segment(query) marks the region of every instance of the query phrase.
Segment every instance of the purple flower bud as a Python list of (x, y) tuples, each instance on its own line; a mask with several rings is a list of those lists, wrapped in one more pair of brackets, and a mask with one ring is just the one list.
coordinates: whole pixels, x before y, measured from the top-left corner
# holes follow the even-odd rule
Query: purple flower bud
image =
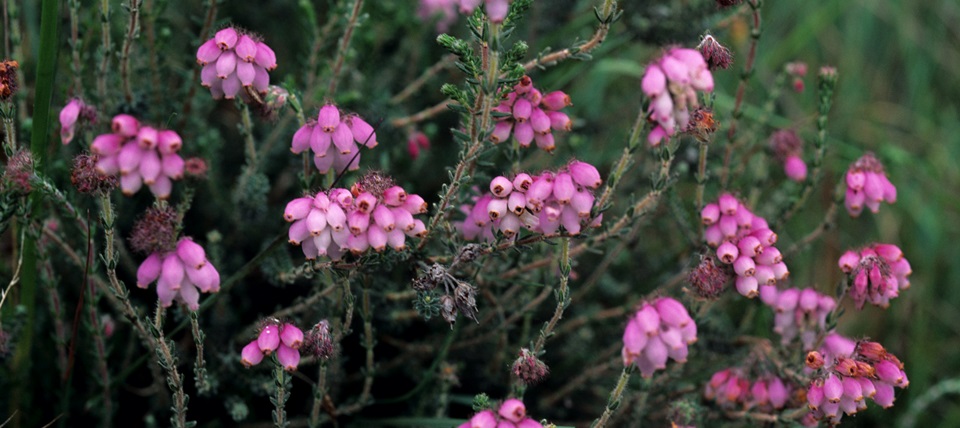
[(675, 327), (683, 327), (692, 321), (691, 317), (683, 305), (676, 300), (668, 297), (664, 297), (657, 300), (655, 303), (656, 308), (662, 322)]
[(721, 262), (728, 264), (734, 263), (734, 261), (738, 259), (739, 255), (739, 250), (736, 245), (733, 244), (729, 241), (725, 241), (719, 245), (717, 249), (717, 256)]
[(158, 253), (151, 253), (140, 265), (137, 272), (137, 286), (140, 288), (145, 289), (152, 283), (157, 280), (161, 272), (162, 260)]
[(801, 182), (805, 180), (807, 176), (807, 167), (804, 161), (798, 156), (788, 156), (784, 162), (784, 170), (787, 177), (796, 182)]
[(883, 382), (874, 382), (875, 390), (875, 394), (873, 397), (874, 402), (884, 408), (892, 407), (895, 399), (895, 393), (893, 385)]
[(277, 359), (279, 364), (288, 372), (292, 372), (296, 371), (300, 360), (300, 354), (298, 350), (284, 345), (280, 345), (277, 351)]
[(635, 318), (641, 331), (651, 337), (656, 335), (658, 333), (660, 325), (660, 317), (658, 312), (653, 305), (644, 304), (642, 308), (635, 313)]
[(508, 399), (499, 407), (498, 414), (502, 417), (516, 423), (522, 421), (526, 416), (526, 410), (524, 405), (519, 399)]
[(569, 203), (576, 189), (573, 183), (572, 177), (567, 173), (558, 173), (555, 178), (552, 191), (553, 195), (561, 205), (565, 205)]
[(284, 219), (289, 222), (306, 218), (310, 211), (313, 205), (314, 199), (307, 197), (301, 197), (293, 200), (288, 203), (284, 211)]
[(505, 198), (510, 195), (513, 190), (513, 185), (511, 181), (505, 177), (499, 176), (493, 179), (490, 184), (490, 191), (496, 196), (500, 198)]
[(839, 403), (842, 395), (843, 395), (843, 386), (839, 377), (832, 373), (830, 373), (824, 381), (823, 386), (824, 397), (832, 403)]
[(277, 350), (281, 342), (280, 335), (280, 329), (279, 325), (273, 324), (269, 324), (264, 326), (259, 335), (257, 340), (258, 346), (262, 353), (269, 356), (273, 351)]
[(247, 344), (241, 351), (241, 362), (244, 367), (248, 368), (258, 364), (262, 361), (264, 356), (258, 345), (258, 341), (254, 340)]
[(118, 134), (124, 137), (132, 137), (136, 136), (140, 126), (138, 120), (131, 116), (124, 114), (116, 115), (112, 120), (111, 127), (114, 134)]
[(576, 184), (593, 189), (597, 189), (603, 183), (598, 170), (592, 165), (585, 162), (577, 161), (573, 161), (568, 166), (572, 179)]
[(280, 333), (280, 337), (283, 344), (293, 349), (299, 349), (304, 339), (304, 335), (302, 331), (294, 325), (290, 323), (285, 323), (282, 327)]
[(112, 156), (116, 155), (121, 150), (121, 146), (124, 141), (124, 137), (116, 134), (102, 134), (94, 138), (90, 148), (91, 152), (100, 156)]
[(759, 285), (755, 277), (749, 276), (738, 276), (735, 282), (735, 286), (738, 292), (742, 295), (748, 298), (752, 298), (756, 297), (759, 293), (758, 291)]
[(572, 101), (568, 95), (562, 91), (553, 91), (543, 96), (540, 103), (549, 110), (560, 110), (568, 106), (572, 105)]
[(184, 267), (182, 262), (176, 254), (167, 254), (163, 260), (161, 269), (160, 279), (166, 283), (171, 289), (176, 290), (180, 288), (184, 275)]
[(209, 39), (199, 47), (196, 55), (197, 63), (204, 66), (210, 63), (215, 62), (221, 53), (221, 51), (215, 39)]
[(183, 238), (178, 242), (177, 249), (177, 255), (183, 262), (186, 268), (198, 269), (207, 263), (205, 253), (202, 247), (189, 238)]
[(720, 210), (718, 205), (714, 203), (710, 203), (705, 206), (701, 211), (701, 219), (703, 224), (707, 226), (713, 225), (719, 220), (720, 216)]

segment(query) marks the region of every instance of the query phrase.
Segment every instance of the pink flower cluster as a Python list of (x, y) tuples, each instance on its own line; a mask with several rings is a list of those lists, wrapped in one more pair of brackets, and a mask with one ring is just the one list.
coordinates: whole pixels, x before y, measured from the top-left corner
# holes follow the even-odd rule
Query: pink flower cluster
[(557, 172), (545, 171), (535, 177), (525, 173), (517, 174), (512, 180), (502, 176), (494, 177), (489, 186), (490, 192), (479, 197), (473, 206), (465, 206), (460, 209), (468, 216), (459, 226), (466, 239), (471, 240), (481, 238), (486, 241), (495, 241), (494, 230), (500, 231), (508, 238), (516, 237), (522, 227), (541, 234), (550, 235), (557, 233), (561, 225), (569, 235), (578, 235), (584, 225), (599, 225), (600, 218), (590, 219), (595, 199), (592, 191), (600, 186), (602, 182), (598, 170), (590, 164), (579, 161), (573, 161)]
[(728, 368), (715, 373), (705, 387), (704, 395), (706, 399), (715, 401), (720, 407), (727, 409), (755, 409), (761, 412), (768, 413), (782, 409), (789, 401), (793, 391), (793, 387), (775, 375), (768, 374), (752, 380), (748, 377), (739, 368)]
[(647, 67), (641, 83), (643, 93), (650, 98), (649, 110), (650, 118), (656, 125), (648, 136), (648, 142), (653, 146), (658, 146), (663, 139), (668, 139), (679, 131), (686, 130), (690, 116), (690, 110), (699, 106), (696, 91), (712, 92), (714, 86), (713, 77), (701, 53), (695, 49), (672, 48), (662, 57)]
[(259, 93), (266, 93), (269, 83), (269, 71), (277, 67), (275, 53), (271, 48), (255, 37), (238, 31), (231, 26), (217, 32), (214, 37), (200, 46), (196, 56), (198, 64), (202, 66), (201, 77), (202, 85), (209, 88), (214, 99), (226, 98), (231, 100), (238, 94), (246, 101), (250, 97), (244, 89), (251, 87)]
[(407, 194), (400, 186), (392, 186), (380, 191), (373, 189), (353, 193), (347, 189), (335, 188), (312, 197), (300, 197), (289, 202), (284, 212), (285, 220), (292, 223), (289, 230), (289, 243), (300, 246), (309, 261), (323, 254), (338, 261), (346, 249), (357, 254), (367, 251), (371, 247), (376, 251), (382, 251), (388, 245), (397, 250), (404, 250), (406, 237), (422, 236), (425, 232), (425, 225), (420, 219), (414, 219), (413, 215), (425, 213), (428, 204), (417, 194)]
[(373, 127), (355, 114), (342, 115), (337, 107), (332, 104), (326, 104), (320, 110), (316, 121), (309, 121), (294, 134), (292, 141), (291, 152), (298, 154), (310, 149), (314, 154), (314, 164), (323, 175), (333, 167), (336, 170), (355, 170), (359, 168), (360, 157), (358, 144), (371, 148), (376, 147), (378, 143)]
[(485, 12), (492, 23), (502, 23), (506, 17), (509, 11), (509, 6), (510, 0), (458, 0), (460, 5), (460, 12), (466, 14), (471, 14), (481, 3), (485, 3)]
[(840, 258), (838, 263), (841, 269), (848, 274), (852, 282), (848, 292), (850, 296), (856, 303), (858, 309), (862, 309), (864, 303), (868, 301), (873, 304), (885, 308), (889, 306), (889, 301), (899, 295), (899, 291), (909, 288), (910, 284), (908, 277), (912, 272), (911, 266), (898, 246), (890, 244), (881, 244), (877, 243), (856, 251), (847, 251)]
[(501, 404), (496, 413), (492, 410), (484, 410), (476, 414), (468, 421), (460, 425), (458, 428), (544, 428), (541, 424), (535, 420), (527, 416), (525, 407), (523, 402), (517, 399), (512, 398), (506, 400)]
[(263, 326), (257, 338), (246, 345), (241, 352), (241, 363), (248, 368), (260, 363), (264, 357), (276, 352), (278, 363), (288, 372), (296, 371), (300, 358), (300, 349), (304, 342), (304, 334), (300, 329), (291, 323), (281, 323), (276, 319)]
[(568, 116), (560, 110), (572, 104), (569, 96), (561, 91), (555, 91), (544, 95), (532, 85), (532, 81), (528, 76), (524, 76), (514, 88), (494, 111), (508, 115), (497, 117), (497, 123), (490, 137), (491, 142), (498, 143), (507, 141), (512, 133), (516, 141), (523, 147), (528, 147), (534, 139), (538, 147), (551, 153), (555, 148), (555, 142), (552, 130), (570, 131), (572, 125)]
[(199, 309), (199, 292), (212, 293), (219, 291), (220, 287), (220, 278), (219, 273), (213, 265), (207, 259), (204, 249), (198, 244), (189, 238), (181, 238), (177, 244), (175, 251), (165, 252), (152, 252), (140, 265), (137, 272), (137, 287), (145, 289), (153, 282), (157, 281), (157, 293), (160, 304), (164, 307), (169, 307), (174, 300), (182, 302), (192, 311)]
[(758, 295), (760, 285), (772, 285), (788, 276), (789, 272), (779, 250), (773, 246), (777, 240), (777, 236), (769, 227), (765, 219), (752, 213), (748, 208), (729, 193), (723, 193), (716, 203), (707, 204), (701, 211), (702, 223), (707, 226), (704, 232), (704, 238), (709, 245), (716, 248), (717, 258), (726, 265), (731, 265), (737, 277), (735, 283), (737, 291), (750, 299)]
[(865, 204), (872, 212), (877, 213), (882, 201), (892, 204), (896, 202), (897, 194), (897, 189), (887, 178), (883, 166), (872, 153), (867, 153), (851, 165), (846, 174), (845, 179), (846, 186), (845, 205), (850, 215), (854, 217), (859, 216)]
[(104, 175), (113, 175), (119, 172), (121, 188), (125, 195), (130, 196), (140, 190), (143, 184), (147, 184), (151, 192), (159, 199), (167, 199), (172, 191), (172, 181), (182, 178), (184, 171), (184, 161), (177, 153), (182, 147), (181, 137), (173, 130), (161, 130), (148, 126), (143, 126), (134, 116), (119, 114), (111, 120), (112, 133), (98, 135), (92, 142), (90, 150), (98, 156), (97, 171)]
[(807, 167), (802, 158), (803, 141), (799, 137), (794, 130), (778, 130), (771, 135), (769, 142), (771, 148), (778, 159), (783, 163), (785, 175), (791, 180), (797, 182), (801, 182), (805, 180), (807, 176)]
[(855, 342), (837, 334), (831, 333), (825, 339), (823, 348), (820, 352), (812, 351), (807, 355), (806, 363), (809, 368), (815, 370), (815, 378), (808, 387), (807, 399), (811, 414), (817, 420), (826, 420), (832, 424), (839, 424), (843, 414), (852, 415), (867, 408), (866, 399), (869, 398), (882, 407), (888, 408), (893, 405), (895, 398), (894, 388), (907, 388), (909, 381), (903, 369), (903, 363), (894, 355), (886, 351), (879, 343), (867, 341)]
[(836, 306), (836, 302), (832, 297), (822, 294), (811, 288), (802, 289), (792, 288), (780, 291), (774, 286), (761, 286), (760, 291), (760, 297), (763, 302), (775, 310), (774, 331), (781, 335), (781, 344), (786, 345), (799, 336), (805, 350), (811, 350), (815, 345), (818, 334), (826, 329), (826, 319), (828, 315)]
[(643, 377), (650, 377), (657, 370), (665, 369), (669, 357), (679, 363), (687, 362), (688, 346), (697, 341), (697, 327), (685, 308), (679, 301), (669, 297), (660, 297), (652, 303), (644, 303), (627, 324), (623, 337), (624, 346), (622, 350), (624, 365), (636, 364)]

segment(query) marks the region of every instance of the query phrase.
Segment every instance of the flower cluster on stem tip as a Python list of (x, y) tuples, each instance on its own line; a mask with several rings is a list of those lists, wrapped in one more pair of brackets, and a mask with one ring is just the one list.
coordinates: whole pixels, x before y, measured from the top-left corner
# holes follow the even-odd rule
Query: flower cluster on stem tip
[(839, 424), (843, 414), (852, 415), (867, 407), (866, 399), (869, 398), (882, 407), (888, 408), (893, 405), (895, 398), (894, 388), (906, 388), (909, 384), (902, 362), (894, 355), (885, 350), (879, 343), (865, 340), (857, 342), (832, 332), (825, 337), (823, 347), (820, 351), (812, 351), (807, 355), (806, 362), (807, 367), (814, 371), (814, 380), (809, 384), (806, 396), (811, 415), (817, 420), (826, 420), (832, 424)]
[(276, 56), (273, 50), (255, 36), (246, 34), (229, 26), (217, 32), (214, 37), (201, 45), (198, 49), (196, 57), (198, 64), (202, 65), (201, 80), (203, 86), (208, 87), (215, 99), (225, 98), (233, 99), (238, 93), (245, 102), (251, 97), (244, 88), (252, 88), (259, 93), (265, 93), (269, 85), (269, 71), (277, 67)]
[(878, 243), (855, 251), (847, 251), (840, 258), (838, 262), (840, 269), (847, 273), (850, 281), (850, 287), (847, 292), (860, 310), (868, 300), (871, 304), (885, 308), (889, 306), (890, 300), (898, 296), (900, 291), (909, 288), (910, 284), (908, 277), (912, 272), (911, 266), (898, 246)]
[[(376, 180), (369, 177), (382, 177), (372, 172), (352, 189), (334, 188), (311, 197), (300, 197), (289, 202), (284, 212), (285, 220), (292, 223), (288, 235), (290, 244), (300, 245), (307, 259), (313, 260), (322, 254), (338, 261), (346, 250), (359, 255), (372, 247), (376, 251), (383, 251), (388, 245), (398, 251), (404, 249), (406, 237), (422, 236), (425, 232), (424, 222), (412, 216), (426, 212), (427, 205), (423, 198), (415, 194), (408, 194), (403, 188), (394, 185), (388, 180)], [(378, 181), (377, 185), (364, 184)]]
[(845, 203), (847, 210), (852, 217), (859, 216), (865, 204), (872, 212), (877, 213), (881, 202), (885, 202), (892, 204), (896, 202), (897, 194), (897, 189), (888, 179), (881, 163), (872, 153), (867, 153), (851, 165), (846, 174), (845, 179), (846, 186)]
[(749, 298), (757, 297), (761, 285), (775, 286), (777, 280), (785, 279), (789, 272), (780, 252), (774, 245), (778, 236), (770, 229), (766, 220), (754, 214), (734, 196), (728, 193), (723, 193), (716, 203), (707, 204), (701, 211), (701, 219), (707, 227), (704, 231), (704, 238), (710, 246), (716, 248), (716, 256), (723, 263), (731, 266), (736, 276), (735, 286), (738, 292)]
[(548, 374), (549, 370), (547, 366), (530, 350), (526, 348), (522, 348), (512, 366), (512, 373), (523, 382), (528, 385), (535, 384), (539, 382)]
[(780, 291), (774, 286), (762, 286), (760, 290), (760, 299), (775, 311), (774, 326), (773, 331), (781, 335), (781, 344), (786, 345), (799, 336), (804, 350), (811, 350), (815, 345), (818, 334), (826, 329), (826, 319), (829, 314), (836, 306), (836, 301), (830, 296), (822, 294), (811, 288), (800, 289), (791, 288)]
[(492, 410), (484, 410), (477, 413), (468, 421), (460, 425), (458, 428), (543, 428), (542, 424), (527, 416), (525, 406), (521, 400), (513, 398), (506, 400), (501, 404), (496, 413)]
[(72, 98), (61, 110), (59, 114), (59, 119), (61, 126), (61, 132), (60, 132), (62, 144), (66, 145), (70, 143), (74, 137), (77, 128), (81, 120), (85, 123), (92, 123), (96, 121), (96, 110), (91, 106), (86, 105), (80, 98)]
[(458, 0), (460, 5), (460, 12), (466, 14), (471, 14), (481, 3), (485, 3), (485, 12), (492, 23), (501, 23), (506, 18), (509, 11), (509, 6), (510, 0)]
[(334, 104), (326, 104), (320, 110), (316, 121), (309, 121), (299, 129), (293, 136), (291, 149), (292, 153), (298, 154), (311, 149), (314, 154), (314, 164), (321, 173), (327, 173), (332, 167), (336, 170), (356, 170), (359, 166), (360, 157), (358, 144), (371, 148), (376, 147), (378, 143), (373, 127), (356, 114), (342, 114)]
[(709, 71), (713, 71), (717, 69), (728, 69), (733, 62), (733, 56), (729, 49), (721, 44), (711, 35), (707, 34), (702, 38), (701, 42), (698, 46), (699, 51), (707, 63)]
[(696, 91), (712, 92), (714, 84), (712, 75), (702, 54), (697, 50), (682, 48), (672, 48), (662, 57), (647, 67), (641, 83), (642, 91), (650, 100), (649, 108), (650, 118), (656, 125), (648, 136), (648, 142), (653, 146), (659, 145), (664, 139), (668, 139), (678, 132), (687, 129), (691, 110), (699, 105)]
[(791, 180), (797, 182), (801, 182), (805, 180), (807, 176), (807, 167), (802, 157), (803, 142), (794, 130), (778, 130), (771, 135), (769, 144), (775, 155), (783, 164), (785, 175)]
[(728, 409), (755, 409), (762, 412), (770, 412), (783, 409), (793, 394), (794, 386), (775, 375), (767, 373), (757, 378), (748, 377), (741, 368), (728, 368), (714, 373), (704, 389), (704, 397), (709, 400), (715, 401), (720, 407)]
[(112, 133), (98, 135), (91, 144), (90, 150), (98, 156), (97, 168), (100, 173), (106, 175), (114, 175), (120, 172), (120, 184), (124, 195), (130, 196), (140, 190), (143, 184), (147, 184), (154, 196), (160, 199), (168, 198), (172, 190), (172, 181), (182, 178), (184, 171), (184, 161), (177, 153), (182, 147), (181, 137), (173, 130), (160, 130), (142, 124), (131, 115), (121, 114), (114, 117), (111, 124)]
[(275, 353), (278, 363), (288, 372), (296, 371), (301, 356), (299, 350), (304, 343), (304, 333), (292, 323), (275, 320), (265, 321), (257, 338), (248, 343), (241, 351), (241, 363), (248, 368), (260, 363), (264, 357)]
[(469, 240), (480, 238), (486, 241), (495, 241), (494, 229), (508, 238), (515, 238), (522, 227), (534, 232), (549, 235), (556, 234), (561, 225), (569, 235), (578, 235), (585, 225), (599, 226), (600, 217), (591, 218), (595, 200), (593, 193), (602, 183), (598, 170), (587, 162), (573, 161), (557, 172), (545, 171), (535, 177), (525, 173), (517, 174), (512, 180), (501, 175), (491, 180), (488, 193), (478, 197), (473, 206), (466, 205), (460, 208), (468, 216), (459, 226), (465, 238)]
[(636, 364), (643, 377), (650, 377), (657, 370), (665, 369), (668, 358), (680, 363), (686, 362), (689, 350), (687, 346), (697, 341), (697, 326), (683, 305), (678, 301), (669, 297), (661, 297), (651, 303), (645, 302), (630, 319), (624, 332), (622, 354), (624, 365)]
[(501, 103), (493, 110), (504, 115), (496, 117), (497, 123), (489, 139), (495, 143), (506, 141), (510, 138), (511, 133), (519, 145), (527, 147), (535, 140), (538, 147), (551, 153), (555, 148), (555, 141), (552, 130), (570, 131), (572, 125), (569, 117), (560, 110), (572, 104), (569, 96), (561, 91), (555, 91), (544, 95), (534, 87), (529, 76), (523, 76), (519, 82)]
[(212, 293), (219, 291), (220, 287), (220, 275), (216, 268), (207, 260), (204, 249), (198, 244), (189, 238), (184, 237), (179, 240), (174, 251), (162, 252), (152, 252), (141, 264), (137, 272), (137, 287), (144, 289), (156, 281), (158, 298), (162, 307), (169, 307), (175, 299), (183, 303), (192, 311), (199, 310), (199, 292)]

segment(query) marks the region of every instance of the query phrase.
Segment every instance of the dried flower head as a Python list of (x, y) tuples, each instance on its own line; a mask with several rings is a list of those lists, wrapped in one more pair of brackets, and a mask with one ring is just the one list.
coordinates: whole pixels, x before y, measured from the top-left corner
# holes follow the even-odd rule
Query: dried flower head
[(11, 60), (5, 60), (0, 63), (0, 101), (5, 101), (11, 98), (16, 92), (18, 88), (17, 71), (19, 65), (17, 61)]
[(98, 157), (87, 153), (83, 153), (75, 156), (71, 176), (71, 182), (80, 193), (89, 194), (102, 194), (107, 193), (116, 188), (119, 184), (117, 177), (113, 175), (105, 176), (99, 173), (96, 168)]
[(335, 348), (328, 320), (321, 320), (312, 328), (308, 332), (305, 339), (304, 348), (318, 358), (323, 359), (328, 359), (333, 357), (335, 353)]
[(733, 56), (729, 49), (722, 45), (712, 36), (708, 34), (703, 37), (698, 48), (707, 63), (709, 70), (713, 71), (717, 69), (728, 69), (733, 62)]
[(548, 367), (527, 348), (522, 348), (519, 353), (518, 357), (514, 362), (512, 368), (513, 373), (523, 382), (528, 385), (539, 383), (547, 375), (549, 371)]
[(179, 219), (176, 210), (169, 205), (150, 207), (135, 223), (129, 239), (131, 246), (135, 251), (145, 254), (171, 252), (176, 246), (177, 240)]
[(719, 125), (719, 121), (715, 120), (712, 110), (704, 107), (697, 107), (691, 112), (689, 121), (685, 131), (693, 135), (699, 141), (707, 144), (710, 140), (710, 135), (717, 131)]
[(692, 286), (695, 293), (701, 297), (709, 299), (716, 299), (725, 289), (726, 285), (733, 277), (724, 269), (718, 266), (713, 256), (707, 255), (702, 255), (700, 264), (688, 274), (688, 281)]
[(2, 189), (9, 190), (21, 194), (27, 194), (31, 192), (33, 188), (32, 183), (34, 177), (34, 163), (32, 154), (29, 150), (21, 149), (16, 152), (8, 159), (5, 171), (3, 172)]
[(476, 296), (476, 288), (465, 282), (460, 282), (454, 291), (454, 297), (458, 310), (463, 313), (465, 317), (473, 320), (478, 323), (477, 315)]
[(187, 177), (199, 180), (205, 180), (208, 170), (208, 166), (205, 160), (199, 157), (192, 157), (185, 160), (184, 167), (184, 172)]

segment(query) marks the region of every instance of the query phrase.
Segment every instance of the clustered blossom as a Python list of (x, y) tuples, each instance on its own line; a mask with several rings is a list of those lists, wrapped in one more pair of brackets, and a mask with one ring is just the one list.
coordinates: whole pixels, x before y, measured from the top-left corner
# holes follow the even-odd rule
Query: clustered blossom
[(300, 329), (291, 323), (282, 323), (278, 320), (270, 320), (263, 325), (258, 337), (245, 346), (241, 352), (241, 363), (248, 368), (258, 364), (263, 360), (264, 356), (268, 356), (276, 352), (277, 362), (288, 372), (296, 371), (301, 356), (299, 350), (304, 343), (304, 334)]
[(661, 141), (687, 129), (690, 116), (690, 110), (698, 107), (697, 91), (712, 92), (714, 84), (712, 75), (702, 54), (697, 50), (682, 48), (672, 48), (661, 58), (647, 67), (641, 83), (644, 94), (650, 98), (649, 111), (651, 120), (656, 124), (647, 137), (651, 146), (658, 146)]
[(828, 315), (836, 306), (836, 302), (832, 297), (822, 294), (811, 288), (802, 289), (792, 288), (780, 291), (774, 286), (762, 286), (760, 293), (761, 300), (775, 311), (774, 326), (774, 332), (781, 334), (781, 344), (786, 345), (799, 336), (805, 350), (810, 350), (814, 347), (818, 334), (826, 329), (826, 319)]
[(204, 249), (191, 239), (186, 237), (180, 239), (173, 251), (151, 253), (141, 264), (137, 272), (137, 284), (139, 288), (145, 289), (152, 283), (156, 281), (158, 298), (161, 306), (168, 307), (176, 300), (186, 305), (190, 310), (195, 311), (199, 309), (199, 292), (212, 293), (219, 291), (220, 287), (220, 277), (218, 271), (207, 259)]
[(450, 27), (457, 19), (457, 6), (458, 0), (420, 0), (417, 12), (417, 17), (422, 21), (428, 21), (437, 17), (436, 30), (439, 33), (444, 33), (448, 31)]
[(778, 130), (771, 135), (769, 142), (770, 147), (778, 159), (783, 163), (785, 175), (791, 180), (797, 182), (801, 182), (805, 180), (807, 176), (807, 166), (802, 158), (803, 146), (803, 142), (794, 130)]
[(72, 98), (59, 113), (59, 118), (61, 126), (61, 140), (64, 145), (69, 144), (73, 139), (80, 120), (82, 120), (87, 123), (93, 123), (96, 119), (96, 110), (91, 106), (86, 105), (80, 98)]
[(534, 87), (531, 79), (527, 76), (523, 76), (519, 82), (494, 111), (504, 115), (497, 117), (497, 123), (489, 139), (494, 143), (500, 143), (508, 140), (512, 134), (517, 143), (526, 148), (535, 140), (538, 147), (551, 153), (555, 148), (555, 140), (552, 130), (570, 131), (572, 124), (570, 118), (560, 110), (572, 104), (569, 96), (560, 90), (544, 94)]
[(514, 362), (512, 366), (512, 372), (523, 382), (528, 385), (535, 384), (541, 381), (549, 372), (548, 368), (533, 352), (526, 348), (522, 348), (519, 353), (518, 357)]
[(494, 229), (500, 232), (507, 238), (514, 238), (523, 227), (533, 232), (548, 235), (556, 234), (561, 225), (569, 235), (578, 235), (585, 225), (598, 226), (601, 217), (591, 218), (595, 199), (593, 193), (602, 183), (598, 170), (589, 163), (574, 161), (555, 173), (547, 170), (535, 176), (524, 173), (517, 174), (512, 180), (500, 175), (492, 180), (489, 187), (491, 192), (478, 197), (474, 205), (460, 208), (468, 216), (459, 226), (466, 239), (471, 240), (479, 238), (488, 241), (495, 241)]
[(172, 191), (172, 181), (182, 178), (184, 171), (184, 161), (177, 153), (182, 147), (181, 137), (173, 130), (161, 130), (142, 124), (131, 115), (121, 114), (114, 117), (111, 124), (112, 133), (98, 135), (91, 144), (90, 151), (98, 156), (97, 169), (102, 175), (114, 175), (120, 172), (120, 183), (124, 195), (130, 196), (140, 190), (143, 184), (147, 184), (151, 192), (159, 199), (167, 199)]
[(476, 414), (468, 421), (460, 425), (458, 428), (544, 428), (541, 424), (535, 420), (527, 416), (525, 406), (522, 401), (512, 398), (504, 401), (495, 413), (493, 410), (484, 410)]
[(460, 12), (466, 14), (471, 14), (481, 3), (485, 3), (485, 12), (492, 23), (500, 23), (504, 21), (509, 11), (509, 6), (510, 0), (458, 0), (460, 5)]
[(808, 368), (815, 370), (814, 379), (808, 387), (806, 396), (811, 415), (815, 420), (826, 420), (832, 424), (839, 424), (843, 414), (852, 415), (867, 408), (866, 399), (869, 398), (882, 407), (888, 408), (893, 405), (895, 398), (895, 388), (907, 388), (909, 383), (903, 363), (894, 355), (886, 350), (879, 343), (864, 340), (857, 342), (831, 332), (825, 339), (823, 347), (820, 351), (811, 351), (805, 360)]
[(727, 409), (754, 409), (761, 412), (767, 413), (783, 409), (788, 402), (793, 393), (793, 386), (774, 375), (768, 374), (752, 379), (744, 374), (740, 368), (727, 368), (713, 374), (710, 380), (705, 386), (704, 395), (706, 399), (714, 401), (721, 407)]
[(807, 72), (808, 68), (806, 63), (802, 62), (792, 62), (785, 65), (785, 71), (789, 76), (793, 77), (792, 86), (795, 92), (799, 93), (803, 92), (805, 85), (803, 79)]
[(300, 245), (306, 258), (311, 260), (324, 255), (338, 261), (346, 250), (359, 255), (371, 248), (379, 252), (389, 246), (399, 251), (404, 249), (406, 237), (421, 237), (425, 232), (425, 224), (412, 216), (427, 212), (427, 203), (417, 194), (409, 194), (400, 187), (389, 183), (383, 186), (357, 186), (354, 191), (337, 187), (311, 197), (300, 197), (289, 202), (284, 212), (285, 220), (292, 223), (288, 235), (290, 244)]
[(644, 303), (627, 324), (623, 337), (624, 346), (622, 350), (624, 365), (636, 364), (643, 377), (650, 377), (657, 370), (665, 369), (668, 357), (679, 363), (687, 362), (688, 346), (697, 341), (697, 327), (685, 308), (679, 301), (668, 297), (661, 297), (650, 303)]
[(304, 340), (303, 349), (311, 353), (318, 358), (325, 360), (330, 359), (335, 354), (335, 347), (330, 329), (330, 323), (325, 319), (320, 321), (312, 328), (308, 331)]
[(213, 97), (217, 99), (223, 98), (232, 99), (238, 94), (246, 101), (250, 97), (245, 88), (251, 88), (259, 93), (265, 93), (269, 85), (269, 76), (268, 72), (276, 68), (276, 56), (273, 50), (255, 36), (245, 34), (229, 26), (217, 32), (214, 37), (201, 45), (196, 53), (197, 62), (202, 66), (201, 77), (202, 85), (209, 88)]
[(314, 154), (314, 164), (321, 173), (325, 173), (333, 167), (337, 171), (346, 169), (351, 171), (359, 168), (360, 154), (359, 144), (369, 148), (377, 147), (378, 142), (373, 127), (356, 114), (343, 115), (334, 104), (326, 104), (320, 110), (316, 121), (310, 120), (293, 135), (291, 150), (295, 155), (310, 149)]
[(891, 204), (896, 203), (897, 189), (888, 179), (881, 163), (872, 153), (867, 153), (851, 165), (846, 174), (845, 180), (846, 186), (845, 204), (848, 212), (853, 217), (859, 216), (865, 204), (874, 214), (878, 212), (881, 202), (885, 201)]
[(912, 272), (911, 266), (898, 246), (890, 244), (883, 244), (877, 243), (856, 251), (847, 251), (840, 258), (838, 263), (841, 269), (848, 274), (851, 284), (847, 292), (856, 303), (858, 309), (861, 309), (868, 300), (871, 304), (885, 308), (889, 306), (890, 300), (898, 296), (900, 291), (909, 288), (910, 284), (908, 277)]
[(724, 192), (716, 203), (707, 204), (701, 211), (701, 218), (705, 227), (704, 238), (710, 246), (716, 248), (716, 257), (724, 264), (731, 266), (736, 275), (735, 285), (738, 292), (749, 298), (757, 297), (761, 285), (775, 285), (777, 280), (785, 279), (789, 274), (786, 264), (782, 260), (781, 252), (774, 246), (777, 240), (777, 235), (769, 227), (765, 219), (752, 213), (747, 207), (730, 194)]
[(733, 63), (733, 56), (729, 49), (722, 45), (712, 36), (708, 34), (702, 38), (701, 42), (698, 46), (699, 51), (708, 65), (708, 69), (711, 71), (718, 69), (727, 69)]

